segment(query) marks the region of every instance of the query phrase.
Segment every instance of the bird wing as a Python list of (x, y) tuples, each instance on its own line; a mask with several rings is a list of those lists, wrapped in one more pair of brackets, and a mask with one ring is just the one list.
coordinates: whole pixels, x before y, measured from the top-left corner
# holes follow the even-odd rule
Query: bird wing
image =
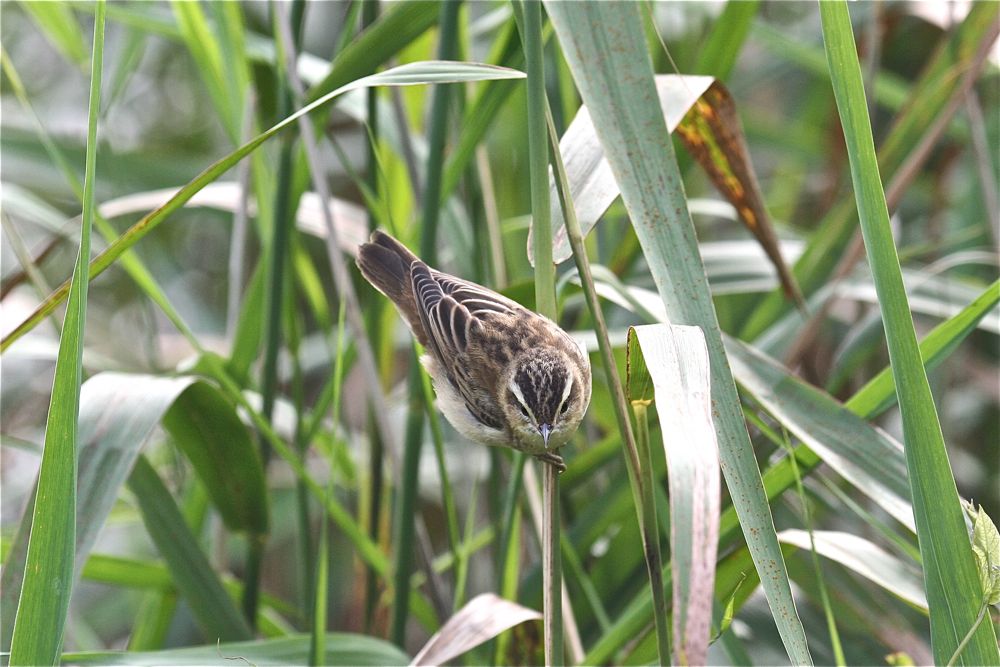
[(416, 307), (429, 343), (429, 351), (445, 372), (448, 380), (462, 398), (469, 410), (478, 421), (491, 428), (503, 429), (503, 415), (492, 395), (495, 373), (491, 373), (478, 362), (476, 352), (489, 336), (485, 321), (495, 314), (514, 314), (519, 306), (512, 301), (479, 286), (433, 270), (420, 261), (411, 265), (411, 278)]

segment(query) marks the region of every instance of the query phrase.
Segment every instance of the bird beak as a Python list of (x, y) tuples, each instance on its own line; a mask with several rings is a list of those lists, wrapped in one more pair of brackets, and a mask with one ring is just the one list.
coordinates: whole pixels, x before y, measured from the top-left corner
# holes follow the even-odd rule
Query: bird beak
[(543, 438), (544, 445), (547, 450), (548, 447), (548, 442), (551, 431), (551, 425), (542, 423), (539, 427), (539, 431)]

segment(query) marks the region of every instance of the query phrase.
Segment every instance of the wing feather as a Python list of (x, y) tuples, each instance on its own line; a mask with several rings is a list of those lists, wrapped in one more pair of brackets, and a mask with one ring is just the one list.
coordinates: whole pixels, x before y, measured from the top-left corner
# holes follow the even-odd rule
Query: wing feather
[(482, 328), (482, 321), (462, 302), (454, 297), (461, 289), (452, 289), (451, 293), (446, 292), (442, 283), (452, 286), (457, 280), (433, 271), (420, 261), (411, 267), (411, 279), (419, 316), (429, 341), (432, 355), (445, 372), (447, 379), (462, 398), (468, 409), (479, 422), (494, 429), (502, 429), (502, 415), (484, 390), (470, 376), (467, 351)]

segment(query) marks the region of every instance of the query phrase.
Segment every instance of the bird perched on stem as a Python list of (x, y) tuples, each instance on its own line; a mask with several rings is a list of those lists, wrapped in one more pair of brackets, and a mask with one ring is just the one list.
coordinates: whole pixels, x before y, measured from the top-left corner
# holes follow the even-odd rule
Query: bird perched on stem
[(571, 438), (587, 409), (591, 394), (591, 373), (589, 359), (574, 340), (552, 321), (486, 288), (430, 268), (397, 240), (378, 230), (360, 248), (357, 264), (366, 279), (393, 302), (426, 352), (422, 360), (433, 381), (439, 408), (456, 430), (473, 441), (493, 446), (510, 446), (556, 466), (561, 473), (566, 467), (556, 451)]

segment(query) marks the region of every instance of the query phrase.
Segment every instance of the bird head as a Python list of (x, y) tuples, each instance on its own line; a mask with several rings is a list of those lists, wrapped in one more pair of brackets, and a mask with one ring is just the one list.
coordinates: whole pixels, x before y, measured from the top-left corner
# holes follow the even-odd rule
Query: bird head
[(580, 362), (561, 350), (549, 346), (525, 351), (515, 358), (504, 373), (500, 390), (500, 401), (508, 424), (515, 435), (529, 453), (537, 454), (556, 450), (568, 441), (580, 423), (589, 402), (589, 383), (585, 383)]

